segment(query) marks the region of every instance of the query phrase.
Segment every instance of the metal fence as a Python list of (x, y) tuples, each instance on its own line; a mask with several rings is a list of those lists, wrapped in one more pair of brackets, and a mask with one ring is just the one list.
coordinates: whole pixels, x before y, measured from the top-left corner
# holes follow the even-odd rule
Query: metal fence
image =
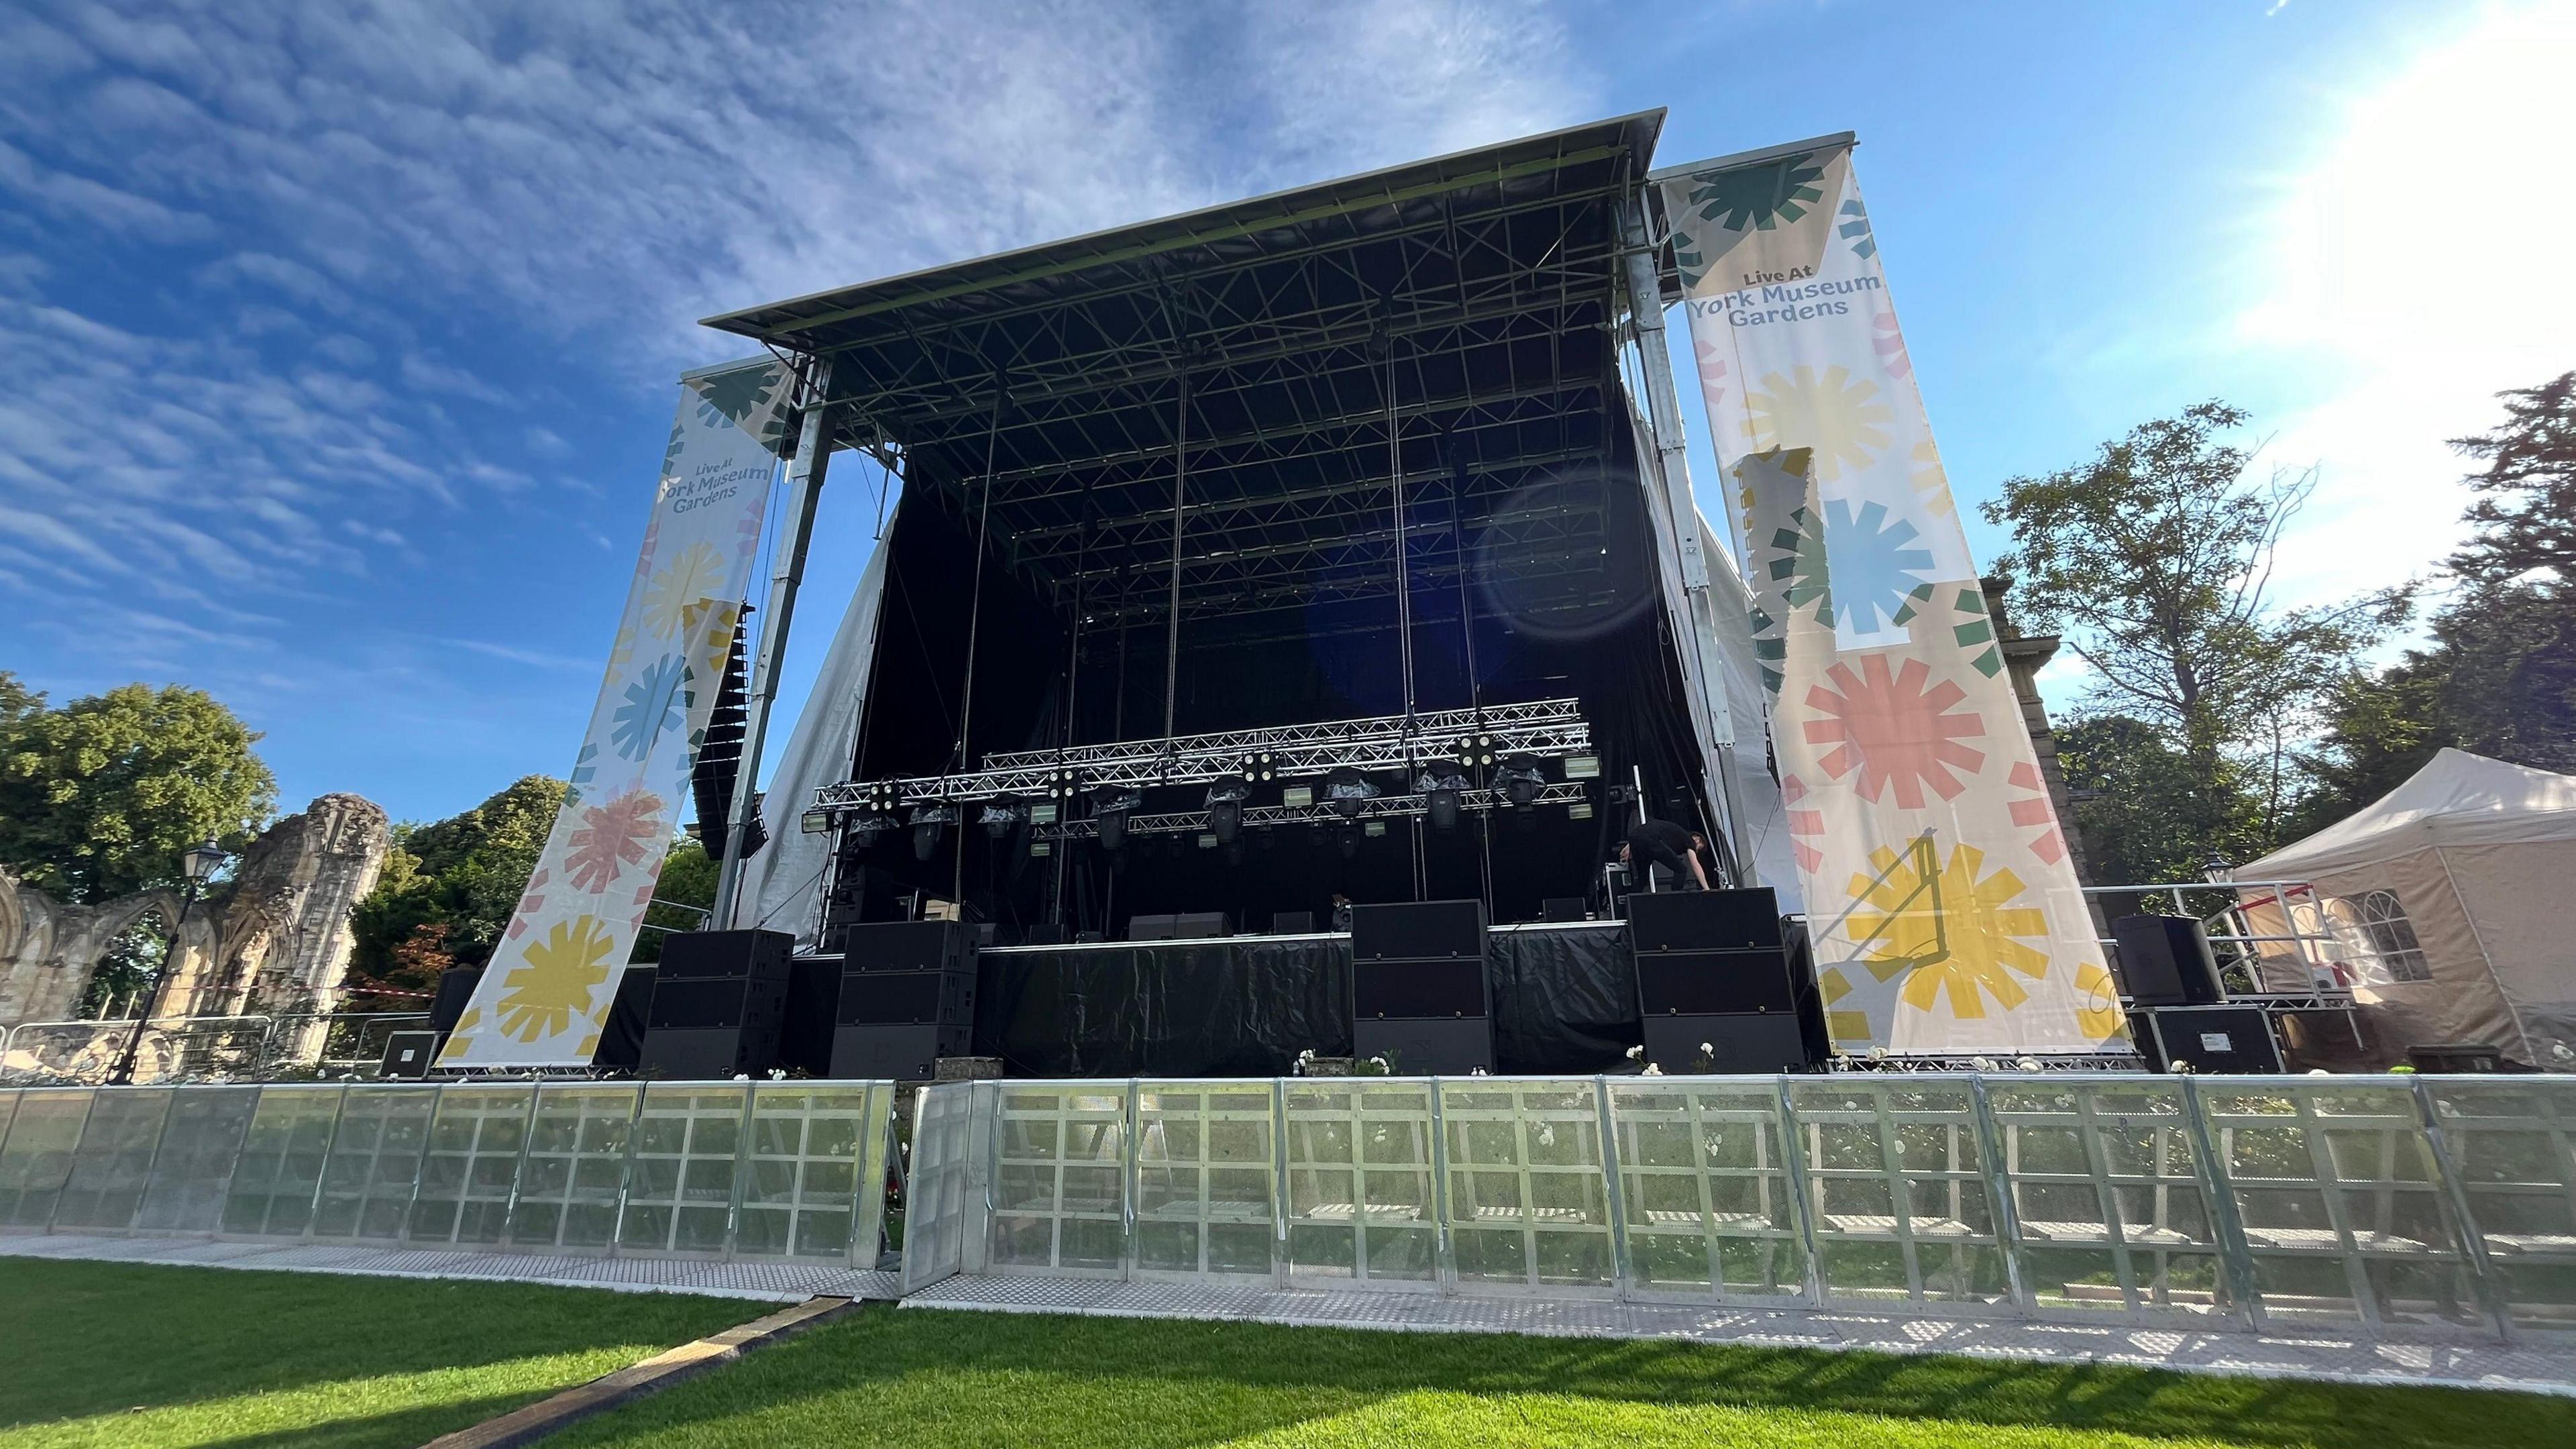
[(377, 1084), (0, 1089), (0, 1231), (177, 1234), (416, 1247), (461, 1246), (559, 1253), (801, 1261), (875, 1267), (883, 1225), (894, 1086), (884, 1081), (755, 1083)]
[(308, 1013), (273, 1015), (175, 1017), (23, 1023), (0, 1031), (0, 1083), (105, 1083), (133, 1034), (142, 1031), (134, 1074), (136, 1082), (163, 1083), (257, 1079), (298, 1072), (318, 1075), (351, 1072), (374, 1075), (393, 1032), (426, 1028), (427, 1013)]
[(2517, 1336), (2576, 1328), (2576, 1078), (2230, 1078), (1968, 1075), (1942, 1076), (1156, 1080), (947, 1084), (921, 1095), (908, 1196), (906, 1290), (976, 1272), (1443, 1293), (1516, 1293), (1756, 1306), (1883, 1307), (1966, 1317), (2103, 1319), (2259, 1330), (2322, 1322), (2356, 1331)]

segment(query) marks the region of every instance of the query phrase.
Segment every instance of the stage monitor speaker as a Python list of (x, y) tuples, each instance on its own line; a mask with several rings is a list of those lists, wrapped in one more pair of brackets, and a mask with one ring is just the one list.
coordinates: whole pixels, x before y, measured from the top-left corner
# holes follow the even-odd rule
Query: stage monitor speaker
[(2223, 1001), (2214, 955), (2201, 922), (2187, 917), (2136, 914), (2113, 921), (2118, 976), (2131, 1000), (2140, 1005), (2208, 1005)]
[(738, 1075), (761, 1076), (775, 1065), (789, 984), (793, 936), (772, 930), (675, 933), (666, 937), (647, 1013), (645, 1034), (637, 1065), (639, 1073), (666, 1080), (726, 1080)]
[(1641, 955), (1652, 952), (1756, 949), (1778, 951), (1783, 945), (1782, 921), (1775, 892), (1769, 888), (1736, 889), (1664, 893), (1633, 893), (1625, 898), (1632, 950)]
[(652, 995), (659, 975), (657, 965), (630, 965), (620, 977), (608, 1016), (603, 1024), (598, 1048), (594, 1052), (593, 1067), (631, 1073), (639, 1064)]
[(379, 1070), (380, 1077), (418, 1079), (428, 1075), (443, 1036), (441, 1031), (423, 1029), (389, 1032)]
[(1195, 939), (1225, 937), (1231, 934), (1230, 919), (1222, 912), (1199, 913), (1141, 914), (1131, 917), (1128, 933), (1129, 941)]
[(1275, 912), (1271, 918), (1270, 933), (1274, 935), (1311, 934), (1319, 929), (1315, 912), (1309, 911)]
[(836, 954), (792, 957), (779, 1044), (778, 1065), (814, 1077), (829, 1077), (845, 958)]
[(1354, 1024), (1354, 1053), (1359, 1059), (1384, 1058), (1396, 1074), (1407, 1076), (1434, 1075), (1455, 1076), (1493, 1070), (1494, 1052), (1489, 1019), (1363, 1018)]
[(928, 1023), (924, 1024), (844, 1025), (835, 1030), (831, 1076), (837, 1079), (887, 1079), (908, 1082), (930, 1081), (939, 1058), (970, 1055), (972, 1027), (963, 1023)]
[(1486, 920), (1481, 899), (1408, 903), (1356, 905), (1352, 908), (1353, 953), (1355, 961), (1416, 960), (1455, 957), (1483, 958), (1486, 947)]
[(1586, 921), (1588, 913), (1586, 899), (1579, 897), (1553, 897), (1543, 899), (1540, 920), (1551, 923)]
[(2142, 1035), (2141, 1046), (2149, 1050), (2153, 1069), (2168, 1072), (2176, 1062), (2186, 1062), (2196, 1075), (2278, 1074), (2285, 1070), (2268, 1012), (2250, 1006), (2188, 1006), (2153, 1008), (2139, 1013), (2147, 1018), (2148, 1031)]
[(1797, 1012), (1764, 1014), (1653, 1015), (1644, 1020), (1645, 1058), (1667, 1074), (1759, 1075), (1810, 1070), (1819, 1061)]
[(872, 923), (854, 926), (845, 934), (843, 956), (848, 972), (972, 971), (976, 944), (972, 926), (951, 921), (927, 920), (923, 921)]
[(1071, 937), (1067, 927), (1060, 923), (1041, 922), (1029, 925), (1022, 932), (1020, 943), (1025, 946), (1058, 946), (1066, 944)]
[(448, 967), (439, 976), (429, 1010), (428, 1030), (444, 1035), (453, 1031), (469, 1003), (483, 971), (483, 966), (461, 966)]

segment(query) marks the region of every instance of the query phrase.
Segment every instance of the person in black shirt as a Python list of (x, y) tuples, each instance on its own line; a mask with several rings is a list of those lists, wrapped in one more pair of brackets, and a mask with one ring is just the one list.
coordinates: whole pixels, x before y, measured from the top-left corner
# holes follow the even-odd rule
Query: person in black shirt
[(1698, 853), (1706, 847), (1705, 837), (1672, 822), (1645, 818), (1629, 831), (1619, 858), (1633, 868), (1640, 859), (1651, 865), (1661, 864), (1673, 872), (1683, 889), (1706, 890), (1710, 886)]

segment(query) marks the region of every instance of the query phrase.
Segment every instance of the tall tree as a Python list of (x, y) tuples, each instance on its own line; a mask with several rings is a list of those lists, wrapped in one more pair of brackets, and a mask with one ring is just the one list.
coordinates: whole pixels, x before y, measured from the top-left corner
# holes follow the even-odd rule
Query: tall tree
[(2315, 474), (2276, 469), (2257, 479), (2254, 452), (2226, 439), (2249, 419), (2243, 411), (2214, 400), (2136, 427), (2083, 463), (2045, 476), (2011, 478), (1984, 510), (1989, 521), (2011, 526), (2014, 546), (1996, 565), (2017, 578), (2015, 601), (2034, 627), (2060, 632), (2095, 673), (2086, 705), (2094, 714), (2117, 714), (2151, 726), (2180, 757), (2197, 818), (2233, 818), (2235, 799), (2255, 802), (2254, 846), (2267, 842), (2295, 791), (2298, 743), (2358, 656), (2407, 613), (2408, 595), (2392, 589), (2330, 607), (2282, 609), (2268, 597), (2280, 534), (2315, 488)]
[(523, 778), (469, 810), (437, 822), (400, 824), (382, 879), (353, 912), (352, 983), (421, 991), (447, 963), (479, 964), (488, 959), (526, 886), (566, 791), (564, 782), (540, 776)]
[(2576, 581), (2576, 370), (2538, 386), (2499, 393), (2508, 419), (2491, 432), (2454, 440), (2451, 446), (2488, 464), (2466, 480), (2479, 495), (2465, 515), (2479, 530), (2448, 562), (2464, 578), (2488, 587), (2509, 582), (2539, 570), (2550, 570), (2561, 583)]
[(212, 837), (238, 851), (269, 820), (275, 805), (275, 778), (253, 748), (261, 737), (206, 692), (177, 686), (128, 685), (52, 708), (12, 676), (0, 674), (0, 861), (28, 882), (75, 902), (99, 902), (181, 879), (180, 853)]

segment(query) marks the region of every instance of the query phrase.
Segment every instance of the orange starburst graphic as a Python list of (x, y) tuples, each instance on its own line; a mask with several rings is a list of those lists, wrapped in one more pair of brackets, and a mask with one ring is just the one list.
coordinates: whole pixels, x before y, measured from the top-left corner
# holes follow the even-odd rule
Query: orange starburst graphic
[(1986, 734), (1985, 722), (1972, 710), (1955, 710), (1965, 692), (1953, 681), (1931, 682), (1928, 664), (1912, 658), (1892, 673), (1886, 654), (1863, 655), (1857, 673), (1848, 662), (1838, 662), (1827, 672), (1827, 682), (1809, 687), (1804, 705), (1817, 715), (1802, 722), (1802, 736), (1811, 745), (1830, 746), (1818, 762), (1835, 779), (1858, 770), (1857, 792), (1875, 804), (1893, 787), (1900, 808), (1923, 809), (1926, 784), (1944, 800), (1955, 798), (1984, 763), (1985, 753), (1958, 741)]

